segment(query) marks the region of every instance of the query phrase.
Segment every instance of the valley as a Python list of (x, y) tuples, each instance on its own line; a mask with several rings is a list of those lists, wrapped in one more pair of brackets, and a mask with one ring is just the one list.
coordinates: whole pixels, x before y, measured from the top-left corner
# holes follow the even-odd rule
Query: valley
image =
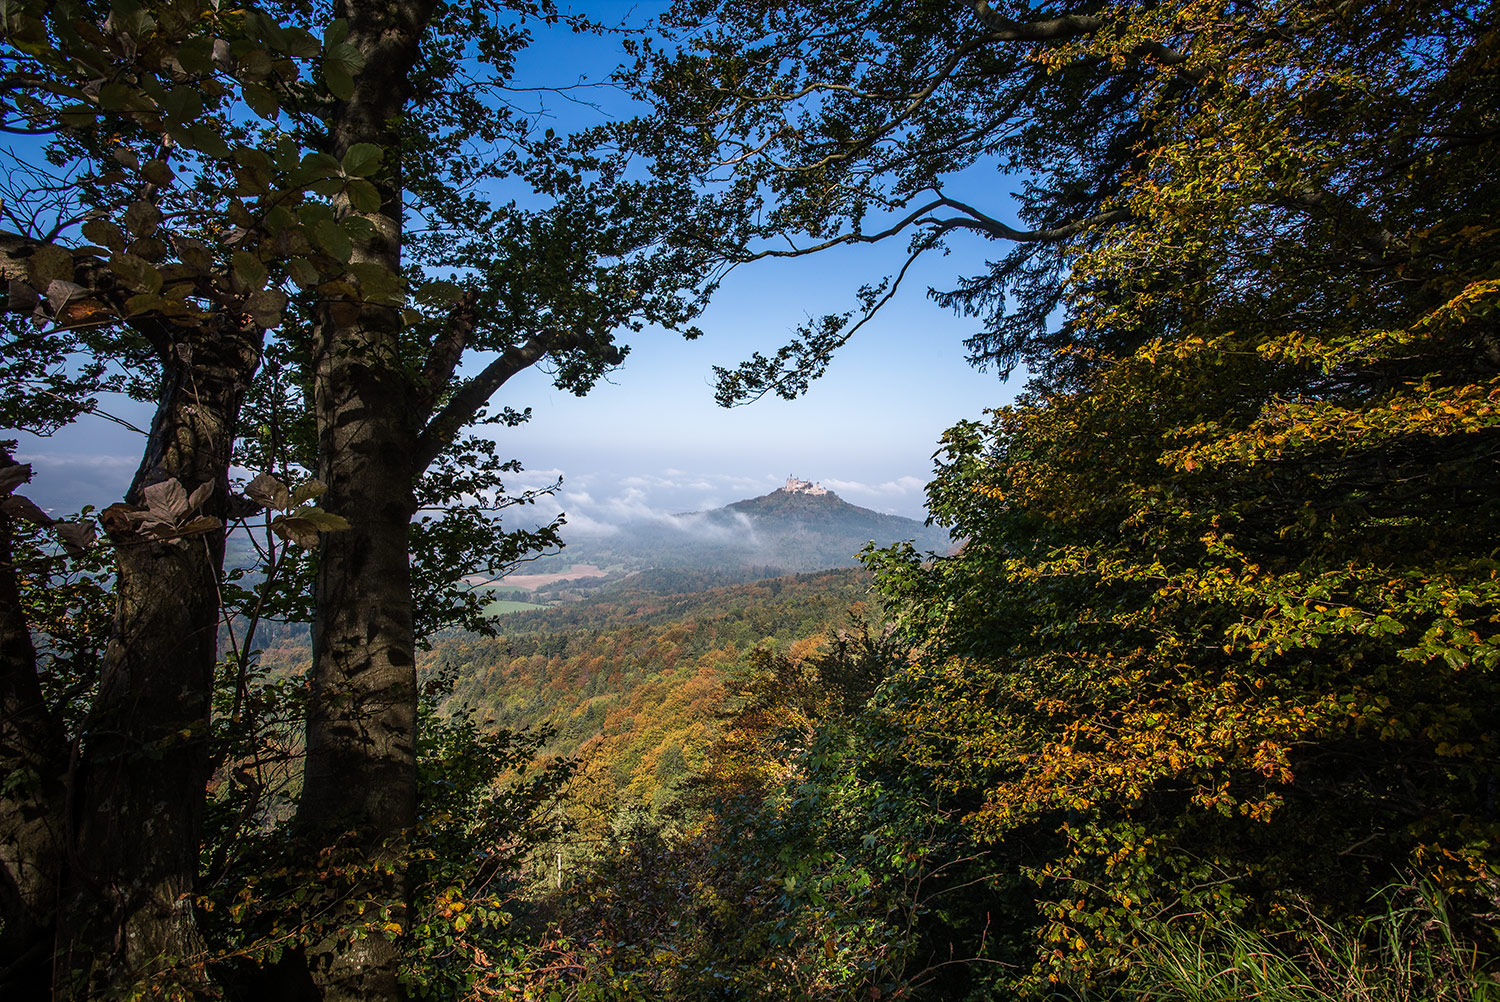
[(521, 570), (485, 586), (494, 598), (489, 610), (496, 615), (577, 601), (646, 570), (679, 572), (682, 591), (859, 564), (856, 556), (867, 546), (883, 547), (909, 540), (921, 552), (949, 553), (953, 546), (946, 532), (909, 518), (877, 512), (845, 502), (835, 493), (810, 482), (789, 478), (787, 487), (711, 510), (629, 520), (602, 534), (563, 533), (567, 543), (561, 551), (523, 564)]

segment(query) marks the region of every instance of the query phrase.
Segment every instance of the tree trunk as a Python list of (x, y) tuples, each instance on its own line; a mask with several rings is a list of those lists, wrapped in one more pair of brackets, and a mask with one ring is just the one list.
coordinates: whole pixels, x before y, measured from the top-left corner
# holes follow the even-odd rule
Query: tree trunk
[[(109, 509), (102, 520), (118, 555), (114, 621), (97, 694), (90, 711), (82, 766), (74, 781), (78, 808), (59, 946), (58, 976), (68, 998), (162, 979), (180, 981), (191, 993), (206, 985), (204, 948), (192, 912), (204, 794), (209, 772), (209, 725), (220, 610), (218, 592), (226, 542), (223, 527), (165, 540), (146, 534), (120, 510)], [(146, 487), (176, 479), (189, 494), (204, 483), (214, 486), (200, 513), (224, 519), (228, 503), (227, 474), (240, 406), (259, 360), (261, 332), (253, 327), (234, 328), (227, 321), (171, 346), (163, 355), (163, 389), (142, 462), (126, 501), (140, 506)]]
[[(63, 726), (44, 701), (28, 622), (21, 605), (10, 515), (0, 509), (0, 778), (0, 920), (0, 998), (22, 1002), (50, 997), (52, 939), (63, 856), (65, 786), (68, 752)], [(16, 465), (8, 454), (0, 453), (0, 468)]]
[[(315, 408), (319, 437), (319, 477), (328, 487), (322, 504), (351, 523), (351, 529), (325, 535), (319, 549), (311, 697), (307, 727), (307, 757), (297, 819), (303, 834), (325, 848), (339, 839), (369, 864), (332, 913), (329, 934), (308, 952), (312, 971), (326, 1002), (399, 999), (398, 949), (392, 930), (405, 924), (406, 885), (400, 841), (416, 822), (416, 679), (408, 536), (415, 505), (412, 483), (418, 417), (400, 342), (402, 321), (396, 302), (351, 297), (324, 305), (315, 339)], [(348, 39), (366, 58), (352, 96), (338, 106), (330, 123), (330, 152), (341, 160), (354, 144), (370, 143), (384, 150), (387, 167), (371, 179), (383, 197), (380, 211), (362, 214), (373, 226), (373, 236), (354, 240), (351, 266), (374, 265), (400, 275), (402, 211), (399, 118), (409, 92), (409, 79), (432, 3), (352, 0), (334, 11), (350, 23)], [(337, 208), (344, 219), (357, 213), (345, 203)], [(356, 941), (349, 934), (361, 925), (369, 933)]]
[[(347, 888), (348, 900), (328, 914), (334, 924), (329, 937), (312, 951), (313, 971), (327, 1001), (399, 998), (396, 946), (386, 923), (404, 924), (405, 892), (400, 840), (416, 821), (416, 680), (407, 533), (414, 506), (410, 477), (403, 465), (415, 443), (399, 406), (403, 384), (351, 359), (325, 366), (316, 407), (323, 426), (319, 476), (329, 485), (324, 505), (352, 522), (349, 530), (327, 534), (319, 550), (312, 689), (308, 714), (306, 767), (297, 818), (302, 830), (324, 848), (340, 840), (370, 867)], [(349, 935), (362, 924), (370, 934), (355, 942)]]

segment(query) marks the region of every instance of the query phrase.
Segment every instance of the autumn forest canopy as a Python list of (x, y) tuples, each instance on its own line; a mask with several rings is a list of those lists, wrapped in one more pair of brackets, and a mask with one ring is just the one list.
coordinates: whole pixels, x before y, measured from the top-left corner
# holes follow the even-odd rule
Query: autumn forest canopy
[[(30, 499), (45, 475), (0, 446), (0, 998), (15, 999), (597, 1000), (1076, 999), (1480, 1000), (1500, 995), (1500, 6), (1439, 0), (1099, 3), (678, 1), (627, 29), (544, 0), (349, 0), (231, 5), (202, 0), (13, 0), (0, 10), (2, 426), (46, 436), (135, 399), (151, 414), (129, 491), (81, 512), (45, 511)], [(628, 382), (631, 340), (714, 336), (696, 325), (726, 276), (870, 245), (892, 263), (846, 290), (848, 306), (715, 373), (720, 404), (806, 395), (867, 323), (938, 264), (946, 278), (926, 295), (970, 324), (969, 361), (1025, 383), (1016, 402), (957, 424), (937, 443), (927, 508), (952, 545), (869, 547), (863, 569), (763, 578), (768, 567), (615, 569), (580, 602), (502, 616), (475, 584), (568, 543), (564, 521), (537, 521), (505, 434), (528, 419), (507, 384), (533, 368), (580, 397), (606, 377)], [(561, 129), (525, 109), (573, 98), (516, 76), (526, 48), (559, 33), (612, 39), (619, 115)]]

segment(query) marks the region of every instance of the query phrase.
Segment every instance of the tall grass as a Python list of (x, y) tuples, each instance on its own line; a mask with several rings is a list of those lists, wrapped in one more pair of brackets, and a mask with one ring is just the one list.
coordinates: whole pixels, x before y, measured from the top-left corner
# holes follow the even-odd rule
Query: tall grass
[(1404, 887), (1385, 895), (1386, 911), (1358, 927), (1339, 927), (1310, 915), (1296, 937), (1274, 937), (1237, 927), (1220, 927), (1198, 934), (1176, 929), (1146, 942), (1131, 969), (1131, 976), (1114, 997), (1154, 1002), (1237, 1002), (1242, 999), (1269, 1002), (1500, 1002), (1500, 987), (1492, 954), (1459, 935), (1448, 911), (1446, 898), (1432, 887)]

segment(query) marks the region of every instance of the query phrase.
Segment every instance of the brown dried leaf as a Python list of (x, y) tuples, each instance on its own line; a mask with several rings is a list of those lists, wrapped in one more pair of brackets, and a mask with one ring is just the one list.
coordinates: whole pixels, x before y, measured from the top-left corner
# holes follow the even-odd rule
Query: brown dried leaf
[(318, 527), (307, 519), (282, 515), (272, 521), (271, 528), (277, 535), (305, 549), (312, 549), (318, 544)]
[(96, 526), (91, 520), (73, 521), (56, 523), (54, 529), (65, 550), (74, 557), (82, 556), (86, 550), (96, 542)]
[(104, 509), (99, 516), (100, 523), (107, 533), (111, 534), (132, 531), (147, 518), (147, 511), (123, 502), (117, 502)]
[(147, 486), (142, 492), (146, 506), (151, 516), (174, 524), (190, 510), (187, 493), (180, 482), (174, 478)]
[(60, 313), (71, 303), (82, 301), (89, 297), (89, 290), (78, 284), (60, 279), (52, 279), (46, 286), (46, 297), (55, 312)]
[(246, 496), (266, 507), (284, 511), (292, 506), (291, 493), (286, 485), (269, 473), (263, 473), (256, 476), (245, 488)]
[(11, 279), (8, 284), (8, 308), (11, 312), (22, 313), (34, 310), (40, 305), (40, 297), (36, 290), (26, 283), (18, 279)]
[(321, 495), (328, 489), (326, 484), (316, 479), (311, 479), (299, 485), (291, 495), (290, 504), (294, 506), (302, 504)]
[(65, 325), (73, 325), (99, 322), (113, 316), (112, 311), (98, 302), (91, 300), (69, 302), (66, 308), (58, 312), (56, 319)]
[(214, 491), (215, 485), (213, 481), (208, 481), (201, 484), (187, 497), (187, 511), (193, 511), (198, 509), (210, 499)]

